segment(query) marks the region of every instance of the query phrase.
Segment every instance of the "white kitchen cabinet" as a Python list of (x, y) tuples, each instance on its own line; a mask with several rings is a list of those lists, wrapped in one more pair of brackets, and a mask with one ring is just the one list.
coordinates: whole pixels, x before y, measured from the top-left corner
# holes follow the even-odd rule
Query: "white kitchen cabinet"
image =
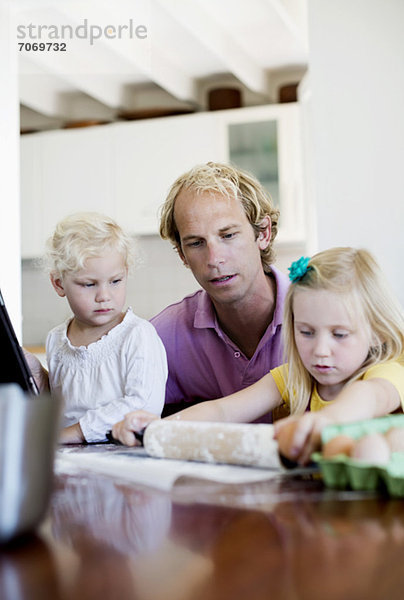
[(78, 211), (97, 211), (114, 215), (114, 203), (112, 186), (111, 149), (110, 137), (107, 129), (103, 130), (99, 127), (86, 130), (55, 131), (23, 136), (21, 143), (21, 192), (22, 236), (22, 258), (36, 257), (43, 253), (46, 240), (51, 234), (57, 222), (68, 214)]
[(223, 148), (220, 144), (221, 140), (214, 116), (210, 112), (189, 115), (118, 124), (113, 129), (113, 156), (114, 186), (116, 202), (116, 216), (118, 221), (137, 234), (158, 233), (158, 210), (164, 200), (171, 185), (179, 175), (197, 164), (212, 160), (216, 161), (224, 160)]
[[(220, 112), (220, 128), (225, 150), (224, 160), (229, 161), (255, 174), (265, 186), (267, 177), (273, 180), (268, 182), (269, 192), (280, 209), (279, 233), (277, 240), (282, 243), (296, 243), (304, 240), (306, 228), (303, 195), (302, 148), (300, 114), (300, 107), (297, 103), (260, 106)], [(272, 141), (272, 134), (265, 135), (272, 129), (276, 132), (276, 139)], [(254, 136), (261, 139), (262, 147), (254, 143)], [(231, 135), (236, 128), (238, 136), (231, 140)], [(268, 145), (275, 145), (275, 148), (267, 148)], [(277, 164), (269, 164), (277, 160)]]
[(280, 241), (289, 242), (301, 241), (304, 237), (302, 169), (299, 112), (298, 105), (286, 104), (195, 114), (119, 123), (83, 129), (51, 131), (23, 136), (21, 142), (22, 257), (27, 258), (42, 255), (46, 238), (50, 235), (57, 221), (69, 213), (81, 210), (95, 210), (109, 214), (133, 234), (156, 234), (158, 230), (158, 210), (165, 198), (169, 187), (179, 175), (195, 165), (209, 161), (237, 161), (242, 153), (230, 154), (229, 136), (230, 127), (239, 124), (248, 132), (248, 124), (275, 123), (277, 132), (276, 192), (281, 210)]
[(114, 209), (111, 166), (111, 138), (109, 129), (98, 128), (80, 129), (58, 132), (53, 132), (47, 136), (43, 136), (42, 145), (42, 188), (44, 233), (48, 234), (52, 232), (55, 224), (68, 213), (79, 211), (97, 211), (111, 213)]

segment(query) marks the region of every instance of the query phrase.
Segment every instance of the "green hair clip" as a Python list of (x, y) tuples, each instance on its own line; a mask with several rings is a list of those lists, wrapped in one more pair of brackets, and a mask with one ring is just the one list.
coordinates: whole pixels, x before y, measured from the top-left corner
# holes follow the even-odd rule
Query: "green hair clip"
[(310, 269), (311, 271), (311, 267), (308, 267), (308, 264), (311, 258), (307, 257), (303, 257), (302, 257), (292, 263), (288, 269), (289, 273), (289, 278), (292, 283), (295, 283), (301, 280)]

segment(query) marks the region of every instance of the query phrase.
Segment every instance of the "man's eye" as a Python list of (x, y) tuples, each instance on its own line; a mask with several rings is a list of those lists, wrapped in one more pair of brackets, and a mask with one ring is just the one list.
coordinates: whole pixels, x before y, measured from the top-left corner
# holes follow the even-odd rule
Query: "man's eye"
[(235, 235), (235, 233), (226, 233), (228, 234), (224, 234), (223, 237), (225, 239), (230, 239), (234, 237)]
[(112, 282), (113, 284), (117, 284), (123, 280), (120, 278), (116, 279), (115, 278)]
[(84, 287), (92, 287), (96, 284), (92, 283), (82, 283), (81, 285)]
[(199, 240), (196, 241), (187, 243), (187, 246), (193, 248), (199, 247), (201, 245), (201, 241)]

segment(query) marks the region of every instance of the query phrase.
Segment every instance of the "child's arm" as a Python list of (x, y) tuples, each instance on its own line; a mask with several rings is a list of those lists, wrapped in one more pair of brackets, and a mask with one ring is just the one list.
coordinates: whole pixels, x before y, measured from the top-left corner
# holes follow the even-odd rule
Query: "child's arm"
[[(49, 391), (49, 379), (48, 372), (37, 357), (23, 348), (25, 358), (35, 380), (37, 386), (40, 393)], [(60, 443), (65, 444), (81, 443), (85, 441), (79, 422), (78, 424), (63, 428), (60, 433), (59, 440)]]
[[(251, 422), (269, 412), (281, 403), (281, 395), (270, 372), (252, 385), (231, 395), (216, 400), (204, 401), (172, 415), (168, 419), (195, 421), (230, 422)], [(124, 419), (115, 425), (112, 430), (113, 436), (127, 446), (137, 445), (132, 431), (141, 431), (150, 422), (157, 417), (143, 411), (135, 411), (126, 415)]]
[(44, 392), (49, 391), (49, 385), (48, 372), (43, 366), (39, 359), (33, 354), (23, 348), (24, 355), (27, 363), (31, 371), (33, 377), (40, 393)]
[(173, 415), (174, 418), (183, 420), (196, 421), (208, 421), (242, 423), (252, 422), (269, 412), (281, 403), (281, 396), (279, 391), (271, 374), (269, 373), (253, 384), (231, 395), (215, 400), (205, 401), (185, 409)]
[(307, 413), (299, 417), (293, 415), (281, 420), (275, 424), (275, 435), (278, 440), (280, 452), (287, 457), (302, 464), (307, 464), (310, 460), (311, 454), (321, 447), (321, 431), (326, 425), (346, 423), (383, 416), (395, 411), (401, 404), (400, 393), (393, 383), (380, 377), (353, 382), (345, 387), (330, 405), (319, 411)]
[(62, 429), (59, 436), (59, 443), (64, 444), (68, 444), (83, 443), (85, 440), (82, 430), (79, 423), (63, 428)]

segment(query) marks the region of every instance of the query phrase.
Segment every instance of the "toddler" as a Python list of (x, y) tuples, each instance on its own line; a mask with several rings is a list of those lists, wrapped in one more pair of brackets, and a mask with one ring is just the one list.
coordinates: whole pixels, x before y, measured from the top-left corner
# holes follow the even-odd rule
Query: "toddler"
[(97, 213), (76, 213), (59, 222), (53, 235), (48, 242), (48, 257), (51, 264), (50, 278), (57, 295), (67, 298), (73, 316), (50, 332), (47, 337), (46, 346), (50, 391), (64, 400), (64, 419), (60, 442), (65, 443), (96, 442), (105, 440), (107, 431), (128, 412), (137, 409), (143, 409), (160, 416), (164, 403), (167, 366), (164, 347), (153, 326), (147, 321), (136, 316), (130, 308), (124, 309), (132, 241), (112, 219)]

